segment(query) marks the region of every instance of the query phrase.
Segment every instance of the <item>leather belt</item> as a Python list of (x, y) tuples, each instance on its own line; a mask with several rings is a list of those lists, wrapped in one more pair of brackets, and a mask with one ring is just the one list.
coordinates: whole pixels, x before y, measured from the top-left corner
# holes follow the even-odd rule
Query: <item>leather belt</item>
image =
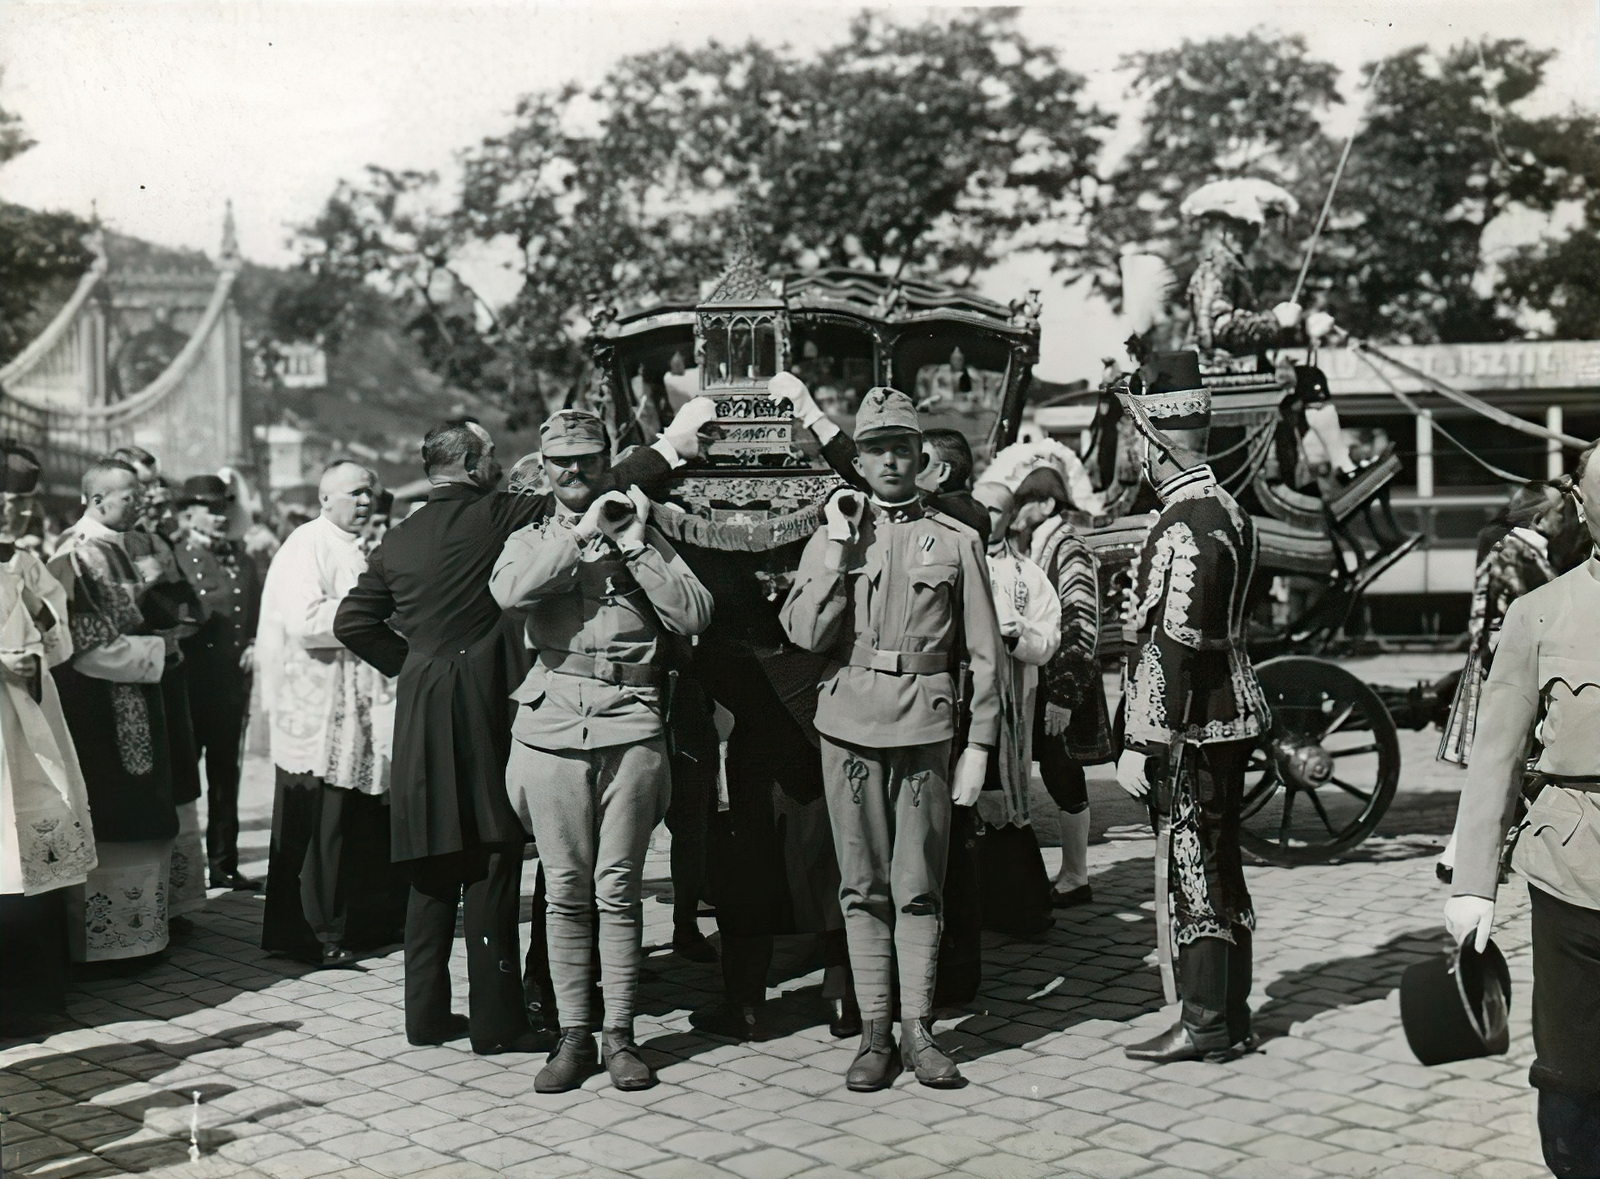
[(1528, 778), (1524, 789), (1536, 790), (1548, 785), (1581, 792), (1600, 793), (1600, 776), (1574, 776), (1558, 775), (1535, 771)]
[(951, 666), (949, 652), (931, 651), (914, 652), (883, 650), (856, 644), (844, 663), (849, 666), (864, 667), (896, 675), (913, 674), (931, 675), (949, 671)]
[(573, 652), (541, 650), (538, 657), (541, 664), (554, 673), (586, 678), (617, 685), (659, 687), (659, 676), (653, 664), (617, 663)]

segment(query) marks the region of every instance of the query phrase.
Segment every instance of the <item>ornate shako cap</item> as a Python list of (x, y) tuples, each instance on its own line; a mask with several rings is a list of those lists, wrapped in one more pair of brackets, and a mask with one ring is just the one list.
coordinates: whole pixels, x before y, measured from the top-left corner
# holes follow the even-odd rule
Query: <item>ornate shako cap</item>
[(41, 467), (35, 455), (24, 447), (7, 444), (0, 448), (0, 493), (19, 495), (28, 495), (36, 492), (41, 472)]
[(204, 504), (222, 512), (234, 498), (226, 482), (216, 475), (200, 475), (186, 479), (175, 499), (174, 507), (179, 510), (195, 504)]
[(540, 426), (541, 454), (550, 459), (570, 458), (606, 452), (608, 448), (604, 427), (600, 418), (585, 411), (573, 409), (563, 409), (552, 415)]
[(869, 390), (863, 398), (856, 416), (854, 439), (859, 442), (869, 435), (894, 434), (922, 434), (913, 400), (905, 393), (887, 386), (879, 386)]
[(1128, 397), (1144, 414), (1134, 414), (1136, 422), (1143, 417), (1159, 430), (1167, 431), (1207, 429), (1210, 425), (1211, 397), (1201, 380), (1198, 355), (1194, 350), (1168, 353), (1154, 353), (1128, 380)]

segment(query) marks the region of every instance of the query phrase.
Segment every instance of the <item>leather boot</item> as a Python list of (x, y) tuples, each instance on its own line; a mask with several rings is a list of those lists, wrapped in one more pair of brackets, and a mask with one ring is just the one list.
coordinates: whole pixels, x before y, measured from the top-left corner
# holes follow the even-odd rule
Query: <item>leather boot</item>
[(539, 1093), (560, 1093), (579, 1088), (586, 1079), (596, 1071), (598, 1060), (592, 1033), (583, 1028), (563, 1028), (556, 1047), (550, 1054), (547, 1063), (537, 1076), (535, 1082), (535, 1091)]
[(966, 1082), (954, 1062), (939, 1049), (932, 1035), (930, 1021), (919, 1019), (909, 1019), (902, 1022), (901, 1030), (902, 1040), (901, 1044), (902, 1062), (905, 1068), (913, 1071), (919, 1083), (932, 1088), (959, 1088)]
[(1180, 1021), (1167, 1031), (1149, 1040), (1125, 1048), (1125, 1054), (1129, 1059), (1147, 1061), (1157, 1064), (1205, 1059), (1207, 1052), (1195, 1044), (1184, 1024)]
[(616, 1089), (620, 1091), (637, 1091), (647, 1089), (656, 1084), (656, 1077), (640, 1055), (631, 1028), (606, 1028), (601, 1032), (602, 1059)]
[(876, 1019), (864, 1021), (860, 1046), (856, 1057), (846, 1075), (847, 1089), (858, 1092), (872, 1092), (889, 1087), (902, 1070), (902, 1063), (897, 1051), (890, 1020)]

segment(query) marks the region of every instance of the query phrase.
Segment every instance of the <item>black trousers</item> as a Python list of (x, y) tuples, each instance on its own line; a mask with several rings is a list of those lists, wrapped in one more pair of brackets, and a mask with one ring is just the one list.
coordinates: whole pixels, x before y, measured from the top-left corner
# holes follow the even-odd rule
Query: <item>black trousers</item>
[(240, 828), (238, 810), (244, 736), (250, 689), (250, 675), (236, 669), (230, 680), (220, 683), (215, 675), (191, 674), (189, 701), (195, 740), (205, 767), (207, 802), (206, 852), (212, 877), (238, 871), (238, 843)]
[(1546, 1163), (1559, 1179), (1593, 1179), (1600, 1176), (1600, 1002), (1600, 911), (1575, 905), (1531, 886), (1533, 976), (1532, 1017), (1536, 1059), (1530, 1071), (1530, 1083), (1539, 1090), (1538, 1121)]
[(68, 920), (65, 889), (57, 889), (31, 897), (14, 894), (0, 895), (0, 971), (0, 1027), (8, 1034), (23, 1034), (21, 1027), (13, 1028), (23, 1017), (64, 1012), (70, 983)]
[(458, 909), (462, 909), (469, 982), (469, 1037), (476, 1047), (508, 1043), (529, 1030), (523, 1000), (518, 942), (518, 925), (523, 844), (481, 844), (461, 852), (406, 861), (412, 880), (405, 928), (405, 1012), (407, 1033), (414, 1038), (427, 1038), (442, 1028), (451, 1012), (450, 960)]

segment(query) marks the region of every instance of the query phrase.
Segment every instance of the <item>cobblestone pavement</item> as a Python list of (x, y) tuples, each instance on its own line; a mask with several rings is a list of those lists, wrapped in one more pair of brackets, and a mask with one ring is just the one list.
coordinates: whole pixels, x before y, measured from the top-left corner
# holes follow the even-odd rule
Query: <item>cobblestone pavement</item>
[[(1431, 861), (1452, 819), (1457, 778), (1428, 766), (1436, 734), (1406, 734), (1404, 790), (1383, 829), (1341, 864), (1248, 870), (1260, 917), (1254, 996), (1262, 1050), (1232, 1063), (1150, 1067), (1126, 1061), (1120, 1049), (1169, 1025), (1152, 956), (1151, 839), (1100, 839), (1090, 850), (1096, 903), (1060, 914), (1055, 929), (1036, 942), (987, 939), (984, 988), (972, 1008), (938, 1023), (939, 1039), (959, 1060), (971, 1084), (955, 1092), (924, 1089), (905, 1076), (889, 1092), (851, 1096), (841, 1083), (853, 1046), (828, 1037), (818, 994), (820, 970), (793, 955), (772, 993), (782, 1035), (761, 1045), (734, 1045), (695, 1034), (687, 1015), (716, 994), (718, 969), (686, 963), (670, 954), (670, 907), (647, 901), (647, 959), (638, 1032), (662, 1083), (646, 1093), (618, 1095), (602, 1077), (558, 1098), (533, 1094), (538, 1057), (475, 1058), (463, 1044), (417, 1050), (403, 1039), (400, 951), (366, 958), (358, 971), (315, 972), (257, 950), (261, 900), (245, 894), (215, 894), (187, 939), (144, 968), (82, 975), (65, 1019), (37, 1039), (0, 1045), (5, 1173), (58, 1177), (144, 1170), (177, 1176), (616, 1176), (770, 1179), (1085, 1176), (1470, 1176), (1487, 1179), (1542, 1175), (1526, 1073), (1530, 1060), (1526, 889), (1517, 881), (1503, 890), (1498, 938), (1513, 967), (1513, 1044), (1509, 1056), (1429, 1069), (1412, 1059), (1399, 1026), (1396, 988), (1401, 970), (1441, 946), (1441, 895)], [(247, 849), (263, 869), (267, 820), (266, 766), (250, 765)], [(1137, 818), (1102, 766), (1090, 782), (1098, 833)], [(650, 894), (668, 892), (664, 836), (647, 866)], [(198, 1160), (189, 1157), (193, 1094), (199, 1092)], [(464, 1011), (464, 957), (457, 945), (457, 1007)]]

